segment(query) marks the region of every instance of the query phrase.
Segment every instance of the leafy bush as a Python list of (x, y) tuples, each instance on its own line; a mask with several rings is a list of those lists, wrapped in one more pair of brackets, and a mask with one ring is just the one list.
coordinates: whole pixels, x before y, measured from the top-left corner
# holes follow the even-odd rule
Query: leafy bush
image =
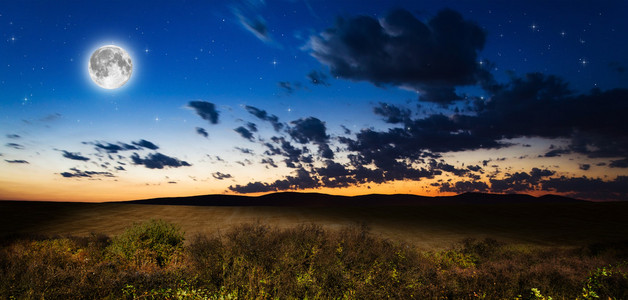
[(162, 268), (173, 260), (183, 250), (184, 234), (179, 227), (173, 224), (160, 220), (152, 219), (146, 222), (135, 224), (113, 240), (107, 249), (108, 254), (113, 258), (125, 261), (131, 266), (140, 268), (156, 266)]
[(628, 264), (625, 262), (617, 266), (610, 265), (599, 268), (595, 271), (591, 272), (590, 276), (586, 279), (582, 295), (586, 299), (628, 299)]

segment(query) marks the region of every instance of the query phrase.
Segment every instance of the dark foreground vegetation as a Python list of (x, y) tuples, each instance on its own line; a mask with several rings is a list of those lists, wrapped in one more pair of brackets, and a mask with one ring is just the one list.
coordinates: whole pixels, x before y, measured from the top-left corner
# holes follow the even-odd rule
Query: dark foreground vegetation
[(184, 242), (184, 235), (176, 225), (157, 220), (135, 225), (122, 234), (113, 238), (94, 234), (88, 237), (28, 238), (5, 239), (0, 246), (0, 299), (102, 299), (264, 299), (268, 298), (291, 299), (386, 299), (628, 299), (628, 243), (598, 244), (575, 248), (549, 248), (508, 245), (492, 240), (465, 240), (447, 250), (435, 251), (420, 251), (411, 246), (373, 236), (363, 227), (328, 230), (316, 225), (307, 225), (286, 229), (271, 228), (260, 224), (239, 225), (229, 231), (210, 236), (195, 236)]

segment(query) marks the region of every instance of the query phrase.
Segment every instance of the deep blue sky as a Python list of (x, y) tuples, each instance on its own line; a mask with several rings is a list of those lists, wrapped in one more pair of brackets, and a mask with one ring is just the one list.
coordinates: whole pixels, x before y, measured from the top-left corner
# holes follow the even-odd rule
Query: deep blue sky
[[(616, 1), (295, 1), (105, 1), (3, 1), (0, 5), (0, 116), (2, 167), (0, 197), (32, 199), (118, 200), (154, 196), (289, 190), (312, 190), (348, 194), (376, 192), (428, 194), (455, 193), (466, 191), (560, 193), (594, 199), (625, 198), (628, 139), (620, 112), (626, 107), (628, 83), (628, 2)], [(88, 77), (87, 60), (94, 50), (110, 43), (128, 50), (135, 64), (130, 82), (118, 90), (103, 90)], [(219, 113), (215, 121), (202, 116), (210, 111)]]

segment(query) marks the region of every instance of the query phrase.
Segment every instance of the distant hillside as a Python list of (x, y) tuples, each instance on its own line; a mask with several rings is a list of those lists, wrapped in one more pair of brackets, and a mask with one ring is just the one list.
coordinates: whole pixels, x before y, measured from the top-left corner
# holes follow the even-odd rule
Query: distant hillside
[(184, 197), (161, 198), (127, 201), (121, 203), (164, 205), (213, 206), (301, 206), (314, 207), (337, 206), (404, 206), (427, 205), (456, 204), (493, 204), (536, 203), (565, 203), (586, 202), (586, 201), (555, 195), (546, 195), (539, 197), (523, 194), (501, 194), (467, 193), (454, 196), (444, 196), (432, 197), (404, 194), (385, 195), (379, 194), (374, 194), (355, 196), (342, 196), (317, 193), (279, 192), (258, 196), (226, 195), (207, 195)]

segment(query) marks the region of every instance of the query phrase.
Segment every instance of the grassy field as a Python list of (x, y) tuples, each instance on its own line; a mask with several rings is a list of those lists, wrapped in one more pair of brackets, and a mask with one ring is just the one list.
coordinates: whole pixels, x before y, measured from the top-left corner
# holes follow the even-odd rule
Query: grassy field
[(219, 207), (148, 205), (106, 203), (100, 204), (82, 203), (26, 202), (0, 201), (0, 236), (20, 234), (29, 235), (67, 235), (86, 236), (93, 232), (114, 235), (118, 234), (133, 223), (155, 218), (178, 224), (188, 236), (226, 232), (235, 225), (257, 222), (279, 228), (290, 228), (296, 225), (314, 223), (330, 229), (365, 224), (373, 235), (388, 239), (403, 241), (422, 249), (443, 249), (465, 238), (490, 238), (509, 243), (545, 246), (576, 246), (599, 242), (614, 242), (628, 239), (628, 203), (507, 204), (497, 205), (434, 205), (403, 207), (248, 207)]
[(112, 203), (98, 204), (75, 203), (17, 202), (0, 202), (0, 299), (365, 299), (628, 299), (628, 205), (624, 203), (582, 203), (486, 205), (431, 205), (404, 207), (224, 207), (149, 205)]

